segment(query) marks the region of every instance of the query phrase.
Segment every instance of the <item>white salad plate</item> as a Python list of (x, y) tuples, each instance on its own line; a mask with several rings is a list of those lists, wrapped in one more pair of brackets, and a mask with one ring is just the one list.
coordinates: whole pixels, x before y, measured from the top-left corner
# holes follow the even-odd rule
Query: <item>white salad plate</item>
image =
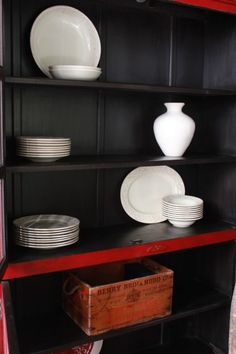
[(28, 156), (32, 155), (37, 157), (50, 155), (51, 156), (60, 156), (61, 154), (65, 155), (69, 155), (71, 150), (69, 149), (70, 150), (54, 151), (40, 151), (36, 150), (31, 151), (25, 150), (21, 150), (17, 149), (17, 154), (21, 154), (28, 155)]
[(36, 232), (31, 232), (26, 230), (16, 229), (15, 227), (15, 234), (16, 234), (20, 237), (35, 238), (40, 239), (53, 238), (57, 239), (58, 238), (65, 238), (72, 237), (72, 235), (73, 233), (75, 237), (77, 232), (79, 232), (79, 228), (75, 229), (70, 230), (72, 231), (60, 233), (50, 232), (46, 233)]
[(20, 152), (32, 153), (36, 152), (37, 153), (62, 153), (70, 151), (71, 149), (70, 147), (58, 148), (42, 148), (42, 149), (38, 147), (37, 148), (31, 147), (33, 148), (23, 147), (17, 147), (17, 149), (16, 150)]
[(33, 248), (37, 248), (41, 249), (46, 248), (48, 249), (66, 246), (75, 243), (79, 240), (79, 227), (80, 221), (76, 218), (64, 215), (59, 215), (48, 214), (44, 215), (35, 215), (23, 217), (14, 220), (13, 224), (14, 226), (14, 231), (15, 243), (20, 246)]
[(88, 17), (80, 11), (72, 7), (59, 5), (48, 8), (39, 15), (34, 22), (31, 30), (30, 39), (30, 43), (32, 54), (36, 63), (43, 73), (49, 77), (51, 77), (49, 70), (49, 66), (56, 65), (83, 65), (96, 67), (99, 62), (101, 54), (101, 45), (99, 36), (95, 27)]
[(29, 245), (36, 246), (50, 246), (52, 247), (60, 245), (64, 245), (66, 246), (69, 242), (69, 244), (74, 243), (79, 241), (79, 236), (76, 236), (76, 237), (65, 240), (60, 240), (56, 241), (46, 240), (43, 242), (33, 240), (23, 239), (16, 237), (15, 238), (15, 242), (18, 244), (25, 245), (25, 246)]
[(20, 230), (15, 229), (14, 232), (18, 237), (27, 238), (34, 238), (42, 240), (45, 239), (49, 238), (52, 239), (67, 238), (71, 238), (76, 236), (76, 234), (79, 234), (79, 229), (73, 230), (69, 232), (65, 233), (58, 234), (54, 233), (38, 233), (34, 232), (34, 233), (27, 232), (23, 232)]
[(78, 242), (79, 238), (75, 238), (67, 242), (59, 243), (59, 242), (56, 244), (36, 244), (32, 243), (24, 242), (17, 240), (15, 240), (16, 244), (20, 246), (31, 248), (42, 249), (51, 249), (68, 246), (73, 244), (77, 242)]
[(76, 234), (72, 234), (71, 237), (56, 239), (55, 238), (49, 239), (34, 239), (26, 237), (23, 237), (16, 234), (15, 237), (15, 239), (20, 241), (21, 242), (27, 243), (42, 244), (50, 244), (61, 243), (68, 242), (75, 239), (79, 237), (79, 233), (77, 232)]
[(70, 142), (70, 138), (59, 137), (55, 137), (47, 136), (48, 137), (42, 136), (17, 136), (16, 139), (20, 141), (26, 141), (33, 142), (37, 141), (42, 142), (55, 142), (59, 143), (63, 142)]
[(22, 156), (20, 157), (25, 157), (29, 160), (36, 163), (49, 163), (54, 162), (66, 156), (48, 157), (30, 157)]
[(30, 158), (35, 159), (39, 159), (41, 160), (47, 158), (45, 159), (49, 158), (58, 159), (64, 157), (69, 156), (69, 153), (63, 154), (65, 153), (61, 154), (57, 153), (58, 154), (38, 154), (36, 155), (35, 153), (29, 154), (22, 153), (18, 153), (18, 156)]
[(122, 184), (120, 193), (121, 203), (126, 213), (135, 220), (144, 223), (156, 223), (164, 221), (167, 219), (163, 214), (162, 209), (162, 198), (171, 194), (185, 194), (185, 187), (181, 176), (173, 169), (167, 166), (155, 166), (153, 167), (140, 167), (133, 170), (127, 175)]
[(78, 226), (78, 228), (80, 223), (79, 219), (70, 216), (64, 215), (46, 214), (42, 214), (40, 215), (34, 215), (22, 217), (18, 218), (13, 221), (14, 226), (23, 228), (27, 228), (27, 230), (50, 231), (68, 230), (72, 227)]

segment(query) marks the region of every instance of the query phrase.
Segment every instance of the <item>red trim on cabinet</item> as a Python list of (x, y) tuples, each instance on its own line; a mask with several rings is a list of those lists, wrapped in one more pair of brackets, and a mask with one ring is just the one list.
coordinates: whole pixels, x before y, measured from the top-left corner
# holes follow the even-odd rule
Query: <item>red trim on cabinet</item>
[(2, 283), (0, 283), (0, 295), (1, 303), (0, 322), (0, 353), (3, 354), (9, 354), (8, 339), (6, 325), (5, 312), (3, 294), (2, 287)]
[(171, 1), (176, 2), (188, 5), (195, 6), (199, 7), (206, 8), (223, 12), (226, 12), (236, 14), (236, 1), (234, 0), (188, 0), (173, 0)]
[(60, 271), (106, 263), (124, 260), (134, 259), (140, 257), (187, 249), (230, 241), (236, 239), (236, 229), (229, 229), (227, 230), (190, 236), (163, 241), (154, 242), (141, 245), (138, 245), (121, 248), (117, 248), (81, 254), (76, 254), (67, 256), (57, 257), (17, 263), (10, 263), (8, 265), (3, 278), (4, 280), (24, 277)]
[(3, 353), (4, 354), (4, 339), (3, 322), (3, 302), (2, 289), (2, 285), (0, 282), (0, 297), (1, 303), (0, 324), (0, 353)]

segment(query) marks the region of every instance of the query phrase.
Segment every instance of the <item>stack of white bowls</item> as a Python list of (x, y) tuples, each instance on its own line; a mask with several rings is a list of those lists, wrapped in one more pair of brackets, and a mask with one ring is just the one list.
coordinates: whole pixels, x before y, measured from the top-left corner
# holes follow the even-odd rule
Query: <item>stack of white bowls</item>
[(75, 80), (88, 81), (93, 81), (98, 79), (101, 74), (102, 73), (101, 68), (93, 66), (71, 65), (52, 65), (50, 66), (49, 67), (49, 72), (52, 77), (52, 78), (61, 79)]
[(16, 152), (18, 156), (27, 158), (34, 162), (51, 162), (55, 161), (59, 159), (70, 155), (71, 147), (71, 138), (53, 137), (20, 136), (16, 138)]
[(64, 215), (56, 215), (50, 214), (48, 215), (35, 215), (22, 217), (17, 219), (13, 221), (14, 229), (15, 243), (20, 246), (31, 248), (44, 249), (50, 249), (67, 246), (76, 243), (79, 239), (79, 227), (80, 221), (76, 218)]
[(185, 195), (170, 195), (163, 198), (163, 215), (168, 219), (170, 223), (176, 227), (188, 227), (197, 221), (203, 218), (203, 200), (199, 198), (193, 196)]

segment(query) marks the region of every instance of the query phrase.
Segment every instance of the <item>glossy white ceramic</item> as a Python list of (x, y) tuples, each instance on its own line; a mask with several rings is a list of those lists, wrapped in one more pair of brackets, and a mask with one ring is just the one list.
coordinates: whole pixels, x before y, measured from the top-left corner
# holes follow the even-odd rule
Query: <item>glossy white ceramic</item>
[(92, 70), (90, 69), (81, 69), (78, 65), (77, 69), (70, 69), (58, 68), (50, 69), (49, 71), (52, 77), (56, 79), (78, 80), (85, 81), (94, 81), (98, 79), (101, 74), (101, 70), (95, 70), (96, 68)]
[(167, 107), (167, 112), (156, 118), (155, 122), (153, 127), (156, 140), (162, 151), (166, 156), (173, 157), (178, 157), (182, 156), (190, 144), (192, 140), (195, 130), (195, 123), (192, 118), (191, 118), (182, 112), (182, 109), (185, 103), (173, 102), (165, 103), (166, 109)]
[(75, 71), (79, 70), (83, 71), (94, 71), (98, 72), (99, 70), (101, 73), (101, 68), (92, 66), (73, 65), (72, 65), (51, 65), (50, 67), (49, 65), (49, 70), (62, 70), (62, 69), (66, 71), (66, 70), (71, 71)]
[(126, 213), (133, 219), (143, 223), (156, 223), (164, 221), (167, 219), (162, 212), (162, 201), (163, 197), (172, 194), (185, 194), (185, 189), (183, 181), (180, 175), (172, 168), (165, 166), (156, 166), (154, 167), (144, 167), (136, 168), (127, 175), (122, 184), (120, 193), (121, 203)]
[(188, 227), (194, 223), (194, 222), (203, 218), (203, 200), (199, 198), (193, 196), (185, 195), (170, 195), (163, 198), (163, 215), (168, 218), (169, 222), (176, 227)]
[(41, 13), (34, 22), (31, 30), (30, 39), (30, 44), (33, 57), (38, 66), (44, 74), (50, 77), (49, 66), (54, 65), (74, 65), (97, 66), (99, 62), (101, 53), (101, 45), (99, 36), (95, 27), (87, 16), (77, 9), (72, 7), (59, 5), (48, 8)]
[(170, 219), (167, 220), (174, 226), (180, 228), (185, 228), (190, 226), (194, 224), (195, 222), (195, 220), (186, 221), (182, 221)]
[(71, 140), (68, 138), (36, 137), (28, 136), (20, 136), (16, 138), (16, 152), (18, 156), (24, 157), (29, 159), (34, 162), (52, 162), (57, 160), (63, 157), (69, 156), (71, 151)]
[(38, 215), (28, 216), (16, 219), (13, 223), (14, 227), (15, 244), (26, 247), (45, 249), (61, 247), (69, 245), (74, 243), (79, 240), (79, 227), (80, 221), (76, 218), (64, 215), (52, 215)]
[(80, 225), (80, 220), (74, 217), (69, 216), (65, 215), (49, 214), (40, 214), (36, 215), (24, 216), (14, 220), (13, 223), (14, 226), (20, 228), (25, 228), (28, 230), (36, 230), (42, 232), (40, 231), (47, 230), (54, 231), (72, 229), (70, 228), (76, 227)]
[(192, 207), (198, 207), (203, 205), (203, 200), (197, 197), (188, 195), (170, 195), (163, 198), (163, 202), (169, 205), (176, 207)]

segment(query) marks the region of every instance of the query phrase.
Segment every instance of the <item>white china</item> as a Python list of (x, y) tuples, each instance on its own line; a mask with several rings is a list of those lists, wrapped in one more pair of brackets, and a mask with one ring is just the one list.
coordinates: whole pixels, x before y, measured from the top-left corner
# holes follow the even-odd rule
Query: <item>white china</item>
[(61, 69), (66, 70), (72, 71), (73, 70), (77, 71), (78, 69), (88, 71), (86, 70), (95, 71), (101, 71), (101, 69), (102, 68), (93, 66), (77, 65), (51, 65), (50, 67), (49, 65), (49, 70)]
[(16, 219), (13, 223), (14, 227), (15, 243), (20, 246), (33, 248), (46, 249), (61, 247), (69, 245), (76, 243), (79, 239), (79, 229), (80, 221), (76, 218), (68, 216), (62, 215), (58, 215), (49, 214), (45, 215), (35, 215), (23, 217)]
[(42, 136), (17, 136), (16, 139), (19, 140), (27, 141), (31, 141), (36, 142), (34, 141), (49, 142), (53, 142), (54, 144), (55, 140), (57, 142), (62, 142), (64, 143), (65, 141), (70, 142), (70, 138), (58, 137), (46, 136), (48, 137)]
[(49, 163), (54, 162), (60, 159), (62, 157), (28, 157), (28, 160), (32, 161), (30, 162), (41, 163)]
[(186, 221), (181, 221), (170, 219), (167, 220), (172, 224), (172, 225), (176, 227), (183, 228), (189, 227), (193, 224), (194, 224), (195, 221), (194, 220)]
[(78, 80), (85, 81), (94, 81), (98, 79), (101, 74), (102, 73), (100, 68), (92, 67), (76, 66), (78, 67), (74, 66), (71, 70), (70, 68), (65, 68), (62, 66), (54, 66), (48, 69), (52, 77), (56, 79)]
[(140, 167), (135, 169), (128, 174), (124, 180), (121, 187), (120, 196), (122, 205), (126, 213), (135, 220), (144, 223), (156, 223), (164, 221), (167, 219), (162, 213), (162, 201), (163, 197), (172, 194), (185, 194), (185, 187), (181, 176), (172, 168), (165, 166), (155, 166), (153, 167)]
[(190, 226), (198, 220), (203, 219), (203, 200), (199, 198), (193, 196), (185, 195), (170, 195), (163, 198), (163, 216), (165, 216), (173, 226), (182, 228)]
[(41, 244), (43, 245), (29, 243), (27, 242), (16, 241), (16, 244), (23, 247), (39, 249), (51, 249), (63, 247), (71, 245), (77, 242), (78, 242), (79, 238), (78, 238), (71, 240), (67, 242), (47, 245)]
[(197, 197), (193, 196), (186, 195), (182, 196), (176, 195), (172, 195), (168, 196), (167, 195), (164, 199), (163, 197), (163, 202), (167, 204), (174, 205), (175, 207), (179, 206), (180, 207), (198, 207), (203, 205), (203, 200)]
[(18, 151), (18, 155), (20, 156), (27, 157), (61, 157), (68, 156), (69, 154), (69, 152), (62, 152), (64, 153), (59, 152), (41, 153), (31, 152), (33, 153), (23, 152)]
[(179, 157), (183, 155), (190, 144), (194, 135), (195, 129), (195, 123), (192, 118), (191, 118), (182, 112), (182, 109), (185, 103), (173, 102), (165, 103), (166, 109), (167, 107), (167, 112), (156, 118), (155, 122), (153, 127), (156, 140), (162, 151), (166, 156), (173, 157)]
[(69, 228), (78, 226), (78, 228), (80, 223), (79, 219), (69, 216), (65, 215), (47, 214), (43, 214), (39, 215), (36, 215), (26, 216), (15, 219), (13, 223), (15, 227), (27, 228), (28, 231), (29, 229), (36, 230), (54, 230), (54, 231), (63, 229), (64, 230)]
[(18, 156), (26, 158), (34, 162), (52, 162), (64, 157), (69, 156), (71, 151), (71, 140), (68, 138), (60, 138), (62, 137), (57, 138), (47, 137), (20, 136), (16, 138), (16, 152)]
[(70, 237), (62, 237), (55, 239), (56, 238), (51, 238), (49, 237), (42, 240), (43, 239), (37, 238), (33, 238), (20, 236), (16, 234), (15, 237), (16, 240), (22, 242), (27, 243), (31, 243), (41, 245), (53, 245), (59, 243), (68, 242), (77, 239), (79, 239), (79, 234), (80, 233), (76, 232)]
[(31, 30), (30, 39), (30, 43), (32, 54), (36, 63), (43, 73), (49, 77), (51, 77), (49, 70), (49, 66), (54, 65), (74, 65), (91, 66), (96, 67), (99, 62), (101, 54), (101, 45), (99, 36), (95, 27), (88, 17), (80, 11), (72, 7), (59, 5), (48, 8), (39, 15), (34, 22)]

